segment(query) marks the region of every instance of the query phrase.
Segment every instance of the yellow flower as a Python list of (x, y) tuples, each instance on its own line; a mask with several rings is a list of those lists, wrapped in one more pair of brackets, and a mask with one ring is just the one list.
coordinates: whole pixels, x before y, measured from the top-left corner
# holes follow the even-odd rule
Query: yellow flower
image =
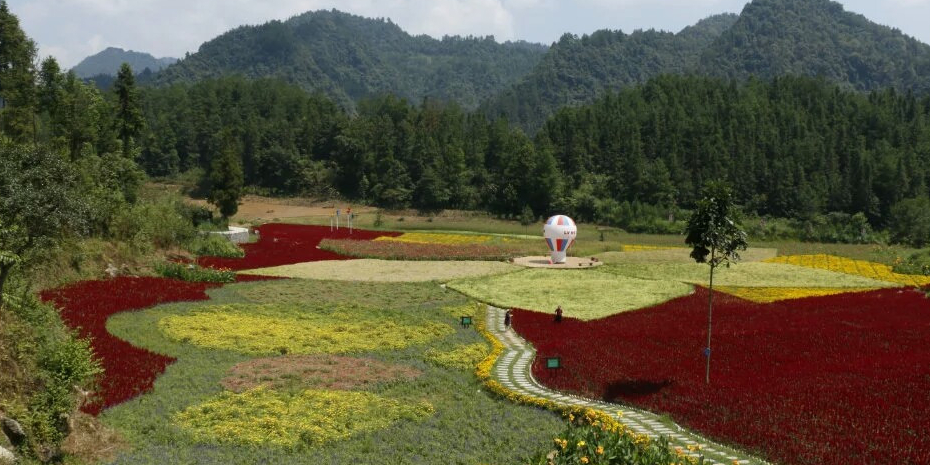
[(577, 447), (584, 447), (586, 444), (586, 442), (584, 441), (580, 441), (577, 443)]
[(600, 455), (604, 453), (604, 447), (599, 445), (596, 450), (596, 453)]
[(589, 459), (585, 456), (584, 456), (580, 459), (581, 463), (585, 464), (589, 463)]

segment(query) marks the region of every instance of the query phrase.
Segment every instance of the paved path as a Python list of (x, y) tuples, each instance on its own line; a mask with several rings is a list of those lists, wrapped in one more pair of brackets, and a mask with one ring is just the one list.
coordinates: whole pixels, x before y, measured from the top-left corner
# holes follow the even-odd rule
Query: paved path
[[(673, 447), (680, 447), (687, 453), (694, 456), (699, 454), (705, 457), (705, 464), (731, 465), (735, 462), (741, 464), (767, 464), (767, 462), (712, 442), (654, 414), (622, 405), (593, 400), (566, 394), (543, 387), (532, 377), (531, 367), (535, 354), (534, 348), (511, 329), (507, 330), (504, 326), (504, 310), (488, 305), (488, 331), (500, 340), (504, 346), (504, 350), (493, 369), (492, 376), (504, 386), (513, 391), (539, 398), (548, 399), (562, 404), (588, 407), (618, 417), (617, 412), (621, 410), (624, 414), (617, 419), (633, 431), (651, 437), (666, 436)], [(688, 452), (688, 445), (697, 445), (702, 448), (698, 454)]]

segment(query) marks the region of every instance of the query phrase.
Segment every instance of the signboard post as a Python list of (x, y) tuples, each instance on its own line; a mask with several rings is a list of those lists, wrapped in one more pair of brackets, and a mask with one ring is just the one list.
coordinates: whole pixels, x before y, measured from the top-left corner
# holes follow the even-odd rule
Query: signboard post
[(559, 357), (547, 357), (546, 360), (546, 368), (549, 369), (558, 369), (562, 368), (561, 362)]
[(472, 316), (461, 316), (461, 323), (462, 327), (467, 329), (472, 323)]

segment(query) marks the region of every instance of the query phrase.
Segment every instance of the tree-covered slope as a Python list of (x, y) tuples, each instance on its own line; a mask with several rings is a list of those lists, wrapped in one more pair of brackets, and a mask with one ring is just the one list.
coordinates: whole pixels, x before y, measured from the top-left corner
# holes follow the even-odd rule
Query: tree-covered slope
[(262, 25), (239, 27), (203, 44), (197, 52), (161, 73), (157, 82), (164, 84), (195, 81), (235, 74), (251, 77), (278, 77), (312, 91), (322, 91), (349, 108), (362, 97), (385, 93), (390, 93), (416, 101), (427, 97), (456, 101), (469, 109), (502, 90), (530, 71), (545, 53), (545, 46), (521, 42), (499, 44), (491, 38), (449, 37), (439, 40), (424, 36), (411, 36), (388, 20), (364, 18), (332, 10), (311, 12), (283, 21), (272, 21)]
[(608, 90), (615, 90), (645, 81), (660, 74), (682, 74), (690, 72), (697, 67), (697, 61), (704, 50), (738, 19), (734, 14), (723, 14), (708, 18), (675, 34), (669, 32), (650, 30), (626, 34), (621, 31), (602, 30), (580, 37), (565, 33), (531, 73), (518, 83), (487, 103), (483, 108), (490, 117), (502, 115), (526, 128), (537, 128), (549, 115), (562, 106), (586, 103)]
[(768, 78), (790, 74), (797, 75), (822, 76), (841, 85), (860, 90), (871, 90), (888, 87), (923, 93), (930, 90), (930, 46), (905, 35), (898, 30), (874, 23), (861, 15), (845, 11), (841, 4), (827, 0), (755, 0), (746, 6), (733, 26), (727, 29), (703, 54), (698, 70), (705, 74), (745, 79), (750, 75)]
[(98, 53), (84, 59), (72, 69), (79, 78), (85, 79), (100, 75), (115, 76), (123, 63), (128, 63), (136, 72), (141, 72), (147, 68), (153, 72), (157, 72), (175, 62), (177, 58), (156, 58), (150, 54), (110, 47)]

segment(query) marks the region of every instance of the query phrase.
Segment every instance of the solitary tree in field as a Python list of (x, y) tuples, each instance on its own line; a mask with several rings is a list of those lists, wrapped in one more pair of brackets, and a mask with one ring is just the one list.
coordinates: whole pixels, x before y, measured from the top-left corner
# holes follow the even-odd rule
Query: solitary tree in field
[(688, 222), (686, 243), (693, 248), (690, 256), (699, 263), (707, 263), (710, 267), (708, 315), (707, 345), (705, 349), (706, 363), (705, 382), (709, 384), (713, 297), (713, 279), (715, 269), (722, 264), (728, 264), (739, 260), (739, 252), (747, 247), (746, 234), (737, 224), (737, 211), (732, 198), (732, 192), (729, 186), (722, 182), (710, 182), (704, 187), (702, 197)]
[(216, 206), (224, 218), (228, 218), (234, 215), (238, 209), (238, 202), (242, 194), (244, 178), (242, 165), (238, 147), (236, 142), (231, 134), (223, 134), (223, 148), (211, 162), (211, 169), (209, 173), (210, 192), (207, 199)]

